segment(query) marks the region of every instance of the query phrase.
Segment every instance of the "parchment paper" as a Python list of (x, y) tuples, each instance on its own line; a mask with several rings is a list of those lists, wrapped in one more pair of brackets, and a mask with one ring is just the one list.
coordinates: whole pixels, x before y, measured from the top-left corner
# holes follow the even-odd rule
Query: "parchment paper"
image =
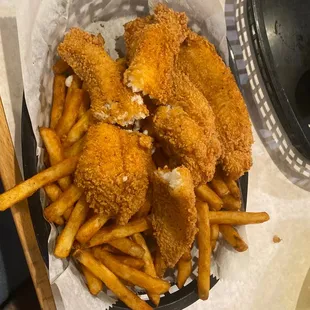
[[(122, 25), (130, 19), (148, 14), (160, 0), (153, 0), (148, 1), (138, 0), (127, 1), (123, 0), (103, 1), (83, 0), (41, 0), (17, 0), (17, 17), (24, 88), (27, 105), (38, 146), (37, 151), (39, 158), (39, 168), (41, 168), (42, 157), (41, 150), (42, 143), (38, 133), (38, 126), (48, 126), (52, 96), (53, 73), (51, 69), (57, 55), (56, 50), (64, 35), (71, 27), (77, 26), (95, 33), (101, 32), (105, 38), (107, 50), (114, 59), (119, 55), (115, 50), (116, 41), (123, 33)], [(49, 240), (49, 273), (58, 309), (85, 309), (86, 305), (92, 309), (106, 309), (113, 303), (112, 299), (103, 293), (97, 298), (90, 295), (81, 276), (73, 263), (66, 260), (56, 259), (53, 254), (55, 239), (58, 232), (52, 224), (51, 234)], [(206, 1), (202, 0), (169, 0), (164, 2), (177, 11), (185, 11), (190, 19), (189, 26), (195, 31), (206, 36), (216, 47), (220, 54), (227, 63), (228, 56), (226, 36), (226, 28), (223, 7), (219, 0)], [(238, 253), (225, 246), (221, 242), (215, 252), (212, 267), (213, 274), (222, 278), (242, 278), (242, 273), (246, 274), (248, 259), (248, 253)], [(241, 228), (240, 232), (246, 239), (245, 230)], [(193, 279), (197, 274), (197, 267), (193, 271)], [(170, 294), (176, 290), (176, 286), (172, 286)], [(44, 195), (41, 200), (44, 206)]]

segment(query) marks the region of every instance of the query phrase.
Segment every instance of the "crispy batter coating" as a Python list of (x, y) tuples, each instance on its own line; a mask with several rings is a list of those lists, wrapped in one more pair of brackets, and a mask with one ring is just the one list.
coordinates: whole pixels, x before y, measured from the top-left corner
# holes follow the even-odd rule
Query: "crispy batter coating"
[(221, 160), (225, 173), (234, 179), (238, 178), (251, 168), (252, 163), (251, 148), (253, 141), (251, 129), (251, 125), (245, 103), (239, 89), (231, 72), (217, 53), (213, 45), (209, 43), (206, 39), (191, 32), (183, 44), (180, 51), (177, 62), (178, 67), (189, 76), (190, 79), (203, 94), (207, 99), (214, 113), (216, 126), (223, 150)]
[(131, 124), (136, 120), (145, 118), (149, 113), (140, 95), (135, 94), (122, 83), (122, 78), (123, 68), (107, 54), (104, 48), (104, 41), (101, 35), (95, 36), (77, 28), (72, 28), (65, 36), (63, 43), (59, 44), (58, 51), (59, 55), (71, 66), (76, 74), (83, 80), (91, 98), (91, 110), (94, 117), (99, 120), (113, 124), (115, 123), (124, 126)]
[(197, 214), (195, 206), (195, 197), (193, 181), (189, 170), (184, 167), (179, 167), (170, 172), (168, 168), (160, 169), (154, 173), (153, 188), (153, 204), (151, 217), (154, 234), (162, 256), (168, 267), (174, 267), (184, 253), (189, 250), (194, 240), (197, 230), (196, 226), (197, 218)]
[(178, 107), (163, 106), (158, 108), (153, 119), (155, 135), (162, 144), (165, 151), (170, 157), (173, 166), (183, 165), (191, 171), (195, 186), (209, 181), (214, 177), (216, 163), (218, 158), (219, 150), (218, 145), (211, 139), (206, 139), (204, 129), (197, 124), (182, 108)]
[(107, 214), (109, 216), (117, 216), (117, 220), (119, 224), (125, 224), (142, 206), (145, 202), (149, 181), (149, 175), (154, 169), (151, 157), (152, 143), (152, 138), (139, 133), (126, 131), (115, 126), (104, 123), (100, 123), (91, 127), (88, 132), (85, 146), (78, 163), (75, 175), (75, 182), (79, 187), (83, 188), (88, 202), (94, 208), (96, 212)]
[(129, 86), (136, 92), (142, 91), (143, 93), (148, 95), (163, 102), (167, 102), (167, 96), (171, 93), (172, 81), (172, 73), (175, 59), (180, 49), (181, 42), (185, 39), (187, 31), (187, 18), (185, 13), (177, 13), (160, 4), (155, 8), (153, 17), (140, 18), (125, 25), (125, 34), (124, 34), (129, 61), (130, 61), (129, 67), (124, 74), (125, 83)]
[(211, 141), (209, 142), (214, 150), (214, 155), (219, 159), (221, 152), (221, 148), (220, 143), (218, 139), (218, 134), (216, 130), (214, 114), (207, 100), (204, 96), (195, 86), (190, 80), (188, 76), (180, 70), (179, 71), (176, 67), (173, 73), (173, 84), (172, 93), (168, 101), (168, 105), (180, 107), (200, 126), (204, 129), (206, 139)]

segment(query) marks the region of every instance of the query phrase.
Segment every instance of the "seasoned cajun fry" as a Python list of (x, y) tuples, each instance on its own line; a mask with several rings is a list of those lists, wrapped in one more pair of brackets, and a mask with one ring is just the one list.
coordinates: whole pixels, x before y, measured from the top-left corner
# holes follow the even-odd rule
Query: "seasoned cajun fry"
[(55, 74), (64, 74), (70, 67), (64, 60), (60, 58), (56, 62), (53, 66), (54, 75)]
[[(140, 233), (135, 233), (132, 237), (133, 240), (145, 250), (143, 257), (144, 265), (143, 271), (147, 274), (153, 277), (157, 277), (157, 276), (154, 264), (152, 258), (151, 254), (145, 241), (143, 237)], [(148, 295), (150, 299), (155, 305), (157, 307), (160, 301), (160, 295), (148, 292)]]
[(223, 197), (222, 196), (223, 204), (223, 209), (226, 210), (233, 211), (237, 211), (241, 209), (241, 201), (239, 198), (238, 200), (236, 199), (231, 195), (227, 195)]
[[(124, 264), (133, 268), (140, 269), (144, 266), (144, 262), (142, 259), (134, 258), (130, 256), (126, 255), (121, 255), (113, 254), (113, 257), (119, 261), (120, 263)], [(93, 253), (96, 258), (100, 260), (101, 260), (101, 256), (106, 254), (105, 253), (107, 252), (112, 253), (108, 251), (107, 251), (102, 247), (94, 247), (93, 249)]]
[(63, 113), (56, 127), (56, 132), (57, 134), (61, 139), (67, 135), (70, 130), (75, 123), (78, 116), (78, 111), (80, 106), (83, 99), (84, 93), (86, 91), (79, 89), (73, 89), (69, 97), (66, 101)]
[(74, 208), (74, 206), (72, 206), (67, 209), (66, 210), (63, 215), (64, 219), (67, 221), (68, 221), (72, 212)]
[(127, 288), (124, 285), (108, 268), (101, 263), (96, 260), (91, 254), (85, 251), (80, 250), (76, 250), (73, 255), (79, 262), (85, 266), (103, 282), (111, 291), (130, 308), (136, 310), (150, 310), (152, 309), (147, 303), (142, 300), (135, 294)]
[(85, 244), (85, 248), (87, 248), (106, 243), (113, 240), (127, 237), (132, 235), (135, 233), (141, 232), (151, 228), (151, 224), (149, 222), (146, 218), (141, 218), (143, 219), (138, 219), (128, 223), (128, 224), (120, 226), (121, 225), (114, 225), (107, 227), (103, 228), (96, 234), (92, 237), (92, 239)]
[(224, 178), (226, 184), (229, 189), (230, 192), (235, 199), (239, 199), (241, 198), (240, 193), (240, 191), (236, 181), (228, 178), (226, 178), (228, 177)]
[(67, 147), (64, 151), (64, 155), (66, 159), (67, 158), (74, 156), (78, 156), (82, 151), (86, 140), (86, 135), (84, 135), (80, 140), (76, 141), (73, 145), (68, 148)]
[(55, 75), (53, 89), (53, 101), (52, 105), (51, 114), (50, 127), (54, 129), (57, 126), (58, 122), (62, 115), (65, 103), (66, 94), (66, 90), (65, 83), (66, 77), (62, 75)]
[(210, 232), (211, 244), (212, 250), (214, 250), (216, 245), (217, 240), (219, 235), (219, 225), (217, 224), (212, 224), (214, 225), (210, 225)]
[[(78, 119), (79, 119), (89, 110), (90, 106), (90, 99), (89, 95), (85, 90), (84, 94), (83, 99), (80, 106), (78, 113)], [(84, 90), (86, 89), (81, 88)]]
[(183, 254), (183, 255), (177, 264), (177, 268), (178, 272), (177, 277), (177, 285), (180, 290), (184, 285), (186, 281), (189, 277), (192, 271), (192, 259), (190, 251), (187, 252)]
[(101, 261), (105, 266), (119, 277), (143, 288), (150, 292), (160, 294), (164, 293), (168, 291), (170, 287), (169, 283), (163, 280), (156, 278), (152, 277), (149, 275), (143, 272), (123, 264), (113, 257), (113, 255), (107, 252), (100, 257)]
[(95, 214), (84, 223), (79, 230), (76, 236), (76, 238), (81, 244), (85, 243), (91, 239), (100, 229), (108, 220), (109, 218), (108, 216), (101, 214)]
[(226, 195), (229, 194), (229, 190), (226, 184), (221, 178), (216, 175), (215, 176), (210, 183), (211, 188), (213, 189), (218, 196), (222, 198)]
[(92, 273), (88, 268), (83, 265), (81, 265), (81, 268), (83, 273), (86, 280), (87, 285), (89, 290), (92, 295), (97, 295), (103, 288), (103, 282)]
[(198, 294), (200, 299), (204, 300), (208, 299), (209, 295), (210, 285), (210, 276), (211, 254), (211, 248), (210, 229), (209, 218), (208, 213), (209, 215), (209, 209), (208, 204), (198, 201), (197, 200), (196, 204), (198, 215), (198, 226), (199, 230), (197, 236), (198, 246), (199, 250), (198, 265)]
[(203, 201), (207, 202), (210, 207), (210, 209), (218, 211), (222, 208), (223, 204), (223, 202), (219, 196), (207, 185), (201, 185), (196, 189), (196, 193), (197, 197)]
[(238, 225), (242, 225), (253, 224), (262, 223), (267, 221), (270, 219), (269, 215), (265, 212), (249, 212), (227, 211), (215, 212), (211, 211), (210, 210), (209, 215), (210, 224), (219, 224)]
[(74, 172), (76, 168), (78, 157), (71, 157), (54, 166), (42, 171), (29, 179), (19, 184), (13, 188), (0, 195), (0, 211), (3, 211), (20, 201), (29, 197), (33, 194), (40, 188), (50, 183), (52, 183), (65, 176), (67, 176)]
[(57, 239), (54, 253), (56, 257), (63, 258), (68, 257), (70, 253), (76, 234), (79, 228), (85, 220), (88, 212), (89, 207), (83, 195), (76, 204), (68, 221), (64, 228), (60, 234)]
[(167, 267), (160, 253), (160, 251), (158, 247), (157, 246), (155, 253), (154, 264), (157, 276), (160, 278), (163, 278), (164, 274), (165, 274)]
[(57, 184), (53, 183), (45, 186), (44, 187), (45, 192), (49, 199), (53, 202), (57, 200), (62, 193), (62, 191)]
[(230, 225), (219, 225), (219, 229), (223, 237), (236, 251), (241, 252), (246, 251), (248, 248), (247, 244), (245, 243), (235, 228)]
[(77, 141), (82, 138), (82, 137), (86, 132), (90, 125), (91, 119), (91, 113), (92, 112), (88, 111), (78, 120), (76, 124), (74, 124), (72, 128), (70, 130), (67, 136), (67, 138), (64, 144), (66, 147), (70, 146)]
[[(49, 199), (53, 202), (57, 200), (62, 193), (62, 191), (56, 183), (52, 183), (45, 186), (44, 187), (45, 192)], [(58, 225), (63, 225), (64, 223), (64, 219), (61, 217), (54, 219), (54, 223)]]
[(127, 238), (119, 238), (121, 239), (116, 239), (108, 242), (110, 245), (124, 253), (125, 253), (131, 256), (139, 258), (143, 258), (145, 251), (142, 246), (133, 241)]
[(44, 209), (44, 214), (47, 220), (51, 222), (53, 222), (55, 218), (56, 218), (63, 215), (66, 210), (70, 207), (77, 201), (78, 201), (82, 194), (82, 190), (73, 184), (66, 190), (66, 191), (62, 193), (58, 200), (54, 202), (50, 205)]
[[(49, 128), (41, 127), (39, 130), (48, 154), (51, 166), (55, 165), (64, 160), (64, 152), (59, 138), (54, 130)], [(70, 186), (71, 182), (71, 178), (68, 176), (58, 180), (58, 182), (62, 190), (66, 189)]]
[[(124, 253), (119, 250), (108, 244), (104, 244), (100, 246), (99, 247), (103, 250), (108, 251), (110, 253), (120, 255), (124, 255)], [(93, 247), (96, 248), (98, 247)]]

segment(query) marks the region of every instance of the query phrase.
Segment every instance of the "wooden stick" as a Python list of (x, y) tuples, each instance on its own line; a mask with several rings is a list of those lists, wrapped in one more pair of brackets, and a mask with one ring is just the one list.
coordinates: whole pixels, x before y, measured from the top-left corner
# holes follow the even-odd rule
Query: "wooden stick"
[[(28, 206), (27, 200), (24, 200), (11, 207), (11, 211), (22, 246), (39, 302), (42, 309), (56, 309), (47, 273), (46, 267), (42, 258), (37, 242)], [(5, 191), (10, 189), (22, 181), (22, 176), (17, 161), (13, 144), (7, 123), (3, 106), (0, 98), (0, 143), (1, 147), (0, 158), (0, 174)]]

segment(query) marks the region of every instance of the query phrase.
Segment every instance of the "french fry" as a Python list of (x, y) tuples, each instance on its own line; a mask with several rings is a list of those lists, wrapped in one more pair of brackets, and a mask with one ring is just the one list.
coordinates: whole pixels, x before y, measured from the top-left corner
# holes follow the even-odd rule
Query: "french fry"
[(77, 141), (71, 146), (65, 149), (64, 152), (65, 158), (68, 158), (74, 156), (78, 156), (83, 150), (83, 148), (85, 144), (86, 139), (86, 135), (84, 135), (81, 139)]
[(225, 182), (227, 186), (228, 187), (230, 192), (234, 198), (239, 200), (241, 197), (239, 188), (236, 181), (234, 180), (232, 180), (226, 177), (224, 177)]
[(19, 184), (13, 188), (0, 195), (0, 211), (3, 211), (20, 201), (29, 197), (33, 194), (40, 188), (48, 184), (56, 181), (65, 176), (69, 175), (75, 171), (78, 159), (78, 157), (71, 157), (54, 166), (42, 171), (29, 179)]
[(89, 95), (86, 90), (84, 93), (83, 99), (80, 106), (78, 113), (78, 119), (79, 119), (89, 110), (90, 106), (90, 99)]
[(170, 287), (169, 283), (163, 280), (156, 278), (152, 277), (149, 275), (143, 272), (123, 264), (113, 257), (113, 255), (106, 251), (105, 255), (101, 255), (101, 262), (110, 270), (119, 277), (136, 285), (145, 289), (150, 292), (158, 294), (164, 293), (168, 291)]
[[(154, 264), (152, 258), (151, 254), (145, 241), (143, 237), (140, 233), (135, 233), (132, 237), (133, 240), (140, 246), (144, 249), (143, 262), (144, 260), (144, 267), (143, 269), (145, 273), (151, 276), (156, 278), (157, 276)], [(154, 293), (148, 292), (148, 296), (155, 306), (159, 306), (158, 305), (160, 301), (160, 295)]]
[(167, 267), (163, 259), (158, 246), (157, 247), (155, 253), (154, 264), (157, 276), (162, 279), (166, 271)]
[(77, 121), (77, 123), (73, 125), (68, 134), (67, 137), (66, 141), (64, 143), (65, 147), (69, 147), (80, 139), (81, 139), (84, 134), (85, 134), (89, 127), (91, 122), (91, 113), (92, 112), (88, 111)]
[(95, 214), (84, 223), (79, 230), (76, 236), (76, 238), (81, 244), (85, 243), (91, 239), (100, 229), (104, 224), (108, 221), (109, 217), (103, 214)]
[(54, 202), (50, 205), (44, 209), (44, 214), (47, 220), (51, 222), (53, 222), (55, 218), (56, 218), (63, 215), (66, 210), (79, 200), (82, 194), (82, 190), (73, 184), (66, 190), (66, 191), (62, 193), (58, 200)]
[[(54, 130), (49, 128), (41, 127), (39, 130), (46, 149), (49, 156), (49, 161), (50, 159), (51, 166), (55, 165), (64, 160), (64, 152), (59, 138)], [(58, 182), (62, 190), (64, 190), (68, 188), (72, 182), (71, 183), (71, 178), (68, 176), (58, 180)]]
[(223, 204), (223, 210), (236, 211), (240, 210), (241, 208), (241, 201), (239, 198), (238, 200), (236, 199), (231, 195), (227, 195), (223, 197), (222, 196)]
[(230, 225), (219, 225), (219, 229), (223, 237), (236, 251), (241, 252), (246, 251), (248, 248), (247, 244), (243, 241), (241, 237), (235, 228)]
[[(53, 183), (45, 186), (44, 187), (45, 192), (50, 200), (53, 202), (57, 200), (62, 193), (62, 191), (57, 184)], [(64, 223), (64, 219), (61, 217), (54, 219), (54, 223), (58, 225), (63, 225)]]
[(73, 89), (69, 97), (66, 101), (62, 116), (60, 118), (55, 130), (56, 130), (57, 135), (62, 139), (67, 135), (70, 130), (77, 120), (79, 108), (83, 99), (84, 93), (84, 91), (80, 89)]
[(88, 268), (83, 265), (81, 265), (82, 272), (86, 280), (87, 285), (89, 290), (92, 295), (97, 295), (103, 288), (103, 282), (92, 273)]
[[(141, 259), (136, 258), (126, 255), (122, 255), (112, 254), (114, 258), (120, 262), (121, 263), (136, 269), (141, 269), (144, 265), (144, 261)], [(108, 251), (107, 251), (102, 247), (94, 247), (93, 249), (93, 253), (96, 258), (100, 260), (101, 260), (101, 256), (106, 254), (106, 252), (112, 253)]]
[(177, 277), (177, 285), (180, 290), (184, 285), (186, 281), (189, 277), (192, 271), (192, 259), (190, 251), (188, 251), (184, 253), (177, 264), (177, 268), (178, 272)]
[(81, 80), (76, 74), (72, 74), (72, 79), (70, 87), (68, 89), (66, 97), (66, 103), (67, 101), (71, 95), (73, 91), (73, 90), (78, 89), (80, 89), (82, 85), (82, 81)]
[(218, 196), (222, 198), (226, 195), (229, 194), (229, 189), (224, 181), (217, 175), (216, 174), (210, 183), (211, 188), (213, 189)]
[(117, 239), (124, 238), (132, 235), (135, 233), (142, 232), (150, 228), (151, 227), (150, 222), (145, 218), (141, 218), (143, 219), (138, 219), (128, 223), (127, 224), (122, 226), (116, 225), (110, 225), (112, 226), (102, 228), (99, 232), (94, 235), (86, 244), (85, 242), (85, 248), (89, 248), (98, 245)]
[(133, 241), (127, 238), (119, 238), (121, 239), (116, 239), (108, 242), (110, 245), (119, 250), (122, 252), (134, 257), (141, 258), (145, 255), (145, 251), (142, 246)]
[(80, 226), (82, 225), (86, 218), (89, 208), (84, 195), (82, 196), (76, 204), (69, 219), (64, 228), (61, 232), (57, 239), (54, 253), (57, 257), (61, 258), (65, 258), (69, 256), (76, 234)]
[(219, 196), (207, 185), (201, 185), (196, 189), (196, 193), (197, 197), (203, 201), (207, 202), (210, 207), (210, 209), (217, 211), (218, 211), (222, 208), (223, 204), (223, 202)]
[[(124, 255), (124, 253), (119, 250), (108, 244), (104, 244), (100, 246), (99, 247), (103, 250), (108, 251), (110, 253), (120, 255)], [(96, 246), (95, 248), (97, 248)]]
[(212, 250), (214, 250), (216, 245), (217, 240), (219, 235), (219, 225), (217, 224), (212, 224), (214, 225), (210, 225), (210, 230), (211, 246)]
[(64, 219), (67, 221), (68, 221), (74, 208), (73, 204), (71, 207), (67, 208), (63, 215)]
[(46, 184), (48, 185), (44, 186), (44, 190), (49, 199), (53, 202), (57, 200), (62, 193), (62, 191), (57, 184), (53, 183), (51, 184)]
[(262, 223), (267, 221), (270, 219), (268, 214), (265, 212), (251, 212), (225, 211), (217, 212), (211, 211), (210, 210), (209, 215), (210, 224), (226, 224), (235, 226), (238, 225), (242, 225), (253, 224)]
[(70, 67), (64, 60), (60, 58), (56, 62), (53, 66), (53, 70), (54, 74), (60, 75), (58, 74), (64, 74)]
[(135, 294), (131, 291), (117, 278), (115, 274), (110, 271), (106, 266), (96, 260), (91, 254), (86, 251), (76, 250), (73, 255), (79, 262), (85, 266), (95, 275), (121, 300), (130, 308), (136, 310), (150, 310), (152, 309), (147, 303), (142, 300)]
[(208, 299), (209, 295), (210, 285), (210, 276), (211, 254), (211, 241), (210, 234), (209, 213), (209, 209), (208, 204), (197, 200), (196, 204), (198, 217), (198, 228), (199, 230), (197, 234), (197, 238), (199, 251), (198, 264), (198, 294), (200, 299), (204, 300)]
[(66, 77), (62, 75), (55, 75), (54, 79), (53, 90), (53, 99), (51, 113), (50, 127), (54, 129), (57, 126), (58, 122), (62, 115), (64, 109), (66, 94), (66, 88), (65, 83)]

